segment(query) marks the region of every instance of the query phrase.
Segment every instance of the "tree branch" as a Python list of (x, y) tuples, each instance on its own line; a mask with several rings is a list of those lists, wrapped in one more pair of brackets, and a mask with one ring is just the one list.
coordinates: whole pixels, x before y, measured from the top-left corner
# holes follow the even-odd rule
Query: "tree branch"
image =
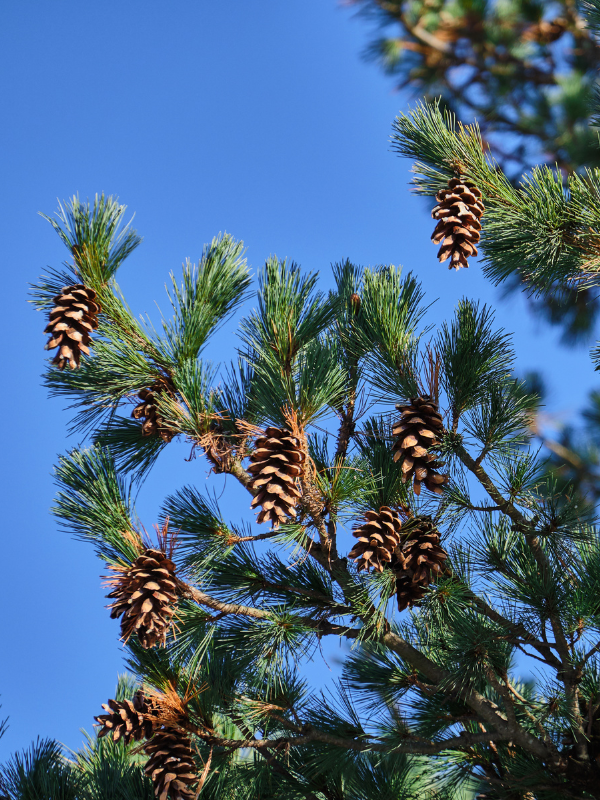
[[(232, 615), (248, 617), (253, 619), (270, 620), (274, 619), (272, 612), (244, 605), (224, 602), (212, 597), (198, 589), (187, 584), (182, 587), (182, 592), (200, 605), (213, 609), (223, 615)], [(325, 619), (318, 620), (304, 616), (297, 616), (298, 622), (312, 629), (320, 635), (332, 635), (343, 636), (354, 639), (359, 635), (360, 630), (331, 623)]]

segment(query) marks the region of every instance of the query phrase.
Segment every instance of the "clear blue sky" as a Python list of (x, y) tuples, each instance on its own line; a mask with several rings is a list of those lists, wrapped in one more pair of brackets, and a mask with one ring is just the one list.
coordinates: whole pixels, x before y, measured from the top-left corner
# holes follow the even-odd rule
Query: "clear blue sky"
[[(409, 165), (390, 152), (388, 141), (393, 117), (407, 102), (374, 67), (363, 64), (359, 55), (367, 40), (367, 28), (333, 0), (230, 0), (226, 3), (184, 0), (173, 3), (139, 0), (20, 2), (4, 2), (0, 16), (2, 192), (3, 338), (5, 342), (3, 452), (4, 505), (2, 542), (0, 695), (11, 726), (0, 744), (0, 760), (40, 735), (54, 737), (74, 748), (81, 742), (80, 727), (91, 728), (92, 718), (111, 694), (123, 659), (115, 621), (110, 621), (99, 576), (104, 570), (90, 548), (58, 532), (49, 511), (54, 492), (50, 473), (57, 454), (78, 443), (66, 438), (66, 417), (58, 400), (48, 401), (39, 379), (45, 357), (42, 317), (27, 304), (27, 286), (49, 265), (58, 266), (67, 253), (38, 211), (53, 213), (57, 198), (113, 193), (127, 204), (145, 241), (118, 275), (132, 309), (156, 316), (155, 299), (164, 304), (164, 279), (187, 257), (197, 261), (204, 243), (224, 229), (247, 242), (249, 262), (257, 268), (270, 253), (293, 258), (309, 270), (319, 270), (327, 287), (330, 262), (348, 257), (362, 264), (399, 263), (419, 274), (434, 305), (432, 322), (448, 316), (460, 296), (478, 297), (498, 305), (498, 323), (514, 331), (520, 369), (541, 368), (548, 380), (550, 410), (568, 418), (597, 383), (585, 348), (574, 351), (558, 348), (556, 332), (531, 320), (521, 299), (500, 303), (497, 292), (484, 281), (476, 265), (455, 275), (438, 264), (429, 238), (433, 227), (424, 203), (409, 193)], [(140, 495), (140, 513), (150, 529), (162, 498), (186, 482), (205, 484), (204, 463), (184, 461), (190, 447), (173, 443)], [(213, 344), (212, 357), (221, 358), (234, 352), (230, 324)]]

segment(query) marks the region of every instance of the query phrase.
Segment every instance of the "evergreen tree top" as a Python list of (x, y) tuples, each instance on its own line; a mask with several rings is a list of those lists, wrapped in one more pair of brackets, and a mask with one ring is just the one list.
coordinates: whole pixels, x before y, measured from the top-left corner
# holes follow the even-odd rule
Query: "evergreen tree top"
[[(238, 347), (229, 365), (209, 364), (203, 351), (215, 332), (248, 295), (252, 283), (241, 243), (224, 233), (207, 245), (198, 264), (186, 263), (168, 292), (173, 314), (155, 327), (134, 317), (115, 283), (118, 267), (140, 240), (131, 227), (120, 228), (125, 208), (104, 195), (91, 205), (72, 200), (53, 223), (72, 259), (34, 287), (34, 302), (53, 319), (50, 347), (69, 347), (74, 359), (48, 368), (44, 379), (52, 395), (68, 398), (74, 429), (84, 431), (90, 442), (58, 459), (55, 513), (62, 527), (93, 546), (101, 562), (136, 684), (124, 684), (105, 707), (104, 736), (68, 765), (47, 741), (6, 767), (1, 780), (12, 800), (43, 773), (72, 798), (87, 796), (90, 775), (127, 773), (133, 797), (148, 797), (148, 779), (163, 798), (297, 798), (353, 800), (463, 797), (478, 791), (495, 798), (594, 798), (600, 775), (600, 546), (594, 506), (547, 474), (543, 457), (531, 442), (539, 397), (529, 384), (515, 379), (515, 355), (509, 333), (497, 329), (492, 310), (467, 297), (459, 302), (452, 318), (430, 329), (424, 321), (427, 300), (416, 276), (391, 265), (370, 269), (344, 261), (334, 266), (335, 290), (325, 294), (295, 263), (271, 257), (259, 272), (253, 306), (239, 325)], [(563, 180), (546, 166), (534, 171), (517, 188), (486, 153), (480, 134), (433, 103), (397, 119), (393, 139), (399, 152), (414, 158), (417, 190), (439, 198), (444, 250), (472, 257), (480, 232), (485, 274), (496, 282), (522, 274), (533, 292), (548, 293), (559, 279), (580, 287), (595, 285), (600, 217), (597, 169)], [(179, 437), (205, 456), (208, 471), (230, 475), (245, 491), (258, 520), (231, 520), (223, 502), (189, 484), (164, 500), (158, 521), (141, 521), (135, 510), (135, 492), (166, 446)], [(331, 692), (320, 692), (303, 677), (302, 666), (326, 640), (347, 642), (341, 673)], [(536, 682), (520, 679), (517, 658), (538, 666)], [(110, 741), (117, 730), (141, 743)]]

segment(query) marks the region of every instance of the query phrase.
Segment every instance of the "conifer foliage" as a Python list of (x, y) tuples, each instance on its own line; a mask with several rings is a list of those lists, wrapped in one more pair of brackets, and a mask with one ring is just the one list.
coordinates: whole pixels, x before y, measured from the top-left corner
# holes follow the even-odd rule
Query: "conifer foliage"
[[(129, 227), (119, 227), (125, 210), (114, 199), (101, 197), (91, 206), (72, 200), (53, 223), (73, 256), (73, 272), (51, 273), (33, 289), (38, 306), (47, 311), (61, 287), (80, 279), (96, 293), (100, 307), (95, 348), (73, 372), (48, 365), (46, 384), (76, 412), (72, 427), (89, 435), (89, 444), (58, 459), (56, 514), (61, 526), (92, 546), (111, 573), (111, 614), (120, 619), (137, 690), (116, 698), (99, 718), (102, 747), (139, 747), (146, 784), (160, 800), (290, 798), (353, 800), (464, 797), (477, 792), (497, 799), (597, 798), (600, 685), (600, 541), (593, 507), (543, 475), (539, 452), (528, 444), (538, 397), (514, 376), (515, 358), (509, 334), (496, 328), (491, 310), (471, 299), (460, 300), (451, 319), (432, 330), (418, 278), (394, 266), (365, 269), (346, 261), (333, 266), (334, 286), (327, 294), (294, 263), (271, 257), (258, 274), (257, 291), (240, 322), (232, 363), (219, 368), (204, 354), (212, 334), (246, 300), (251, 283), (241, 244), (226, 234), (207, 245), (198, 264), (186, 263), (169, 293), (173, 317), (163, 316), (162, 331), (137, 321), (115, 284), (115, 272), (140, 239)], [(485, 206), (481, 241), (485, 273), (495, 281), (524, 269), (541, 292), (550, 291), (559, 273), (585, 285), (597, 276), (600, 175), (573, 176), (568, 194), (554, 172), (535, 171), (518, 190), (486, 156), (476, 130), (458, 127), (434, 105), (396, 121), (397, 148), (418, 160), (416, 181), (421, 191), (434, 196), (454, 178), (481, 189)], [(163, 500), (156, 543), (148, 538), (135, 510), (134, 495), (165, 447), (178, 448), (185, 468), (189, 452), (206, 455), (206, 473), (222, 472), (246, 493), (247, 505), (232, 522), (232, 504), (198, 488), (197, 464), (187, 485)], [(340, 674), (323, 692), (303, 678), (303, 663), (340, 639), (348, 642)], [(140, 400), (156, 408), (155, 425), (170, 436), (146, 435), (129, 411)], [(522, 679), (523, 664), (539, 666), (536, 681)]]

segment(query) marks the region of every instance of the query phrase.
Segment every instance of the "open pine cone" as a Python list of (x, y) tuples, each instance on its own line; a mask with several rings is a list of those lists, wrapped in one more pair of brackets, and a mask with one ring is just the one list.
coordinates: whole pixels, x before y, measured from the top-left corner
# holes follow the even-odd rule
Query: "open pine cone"
[(156, 396), (161, 393), (166, 392), (173, 395), (175, 391), (173, 386), (163, 381), (158, 381), (149, 389), (143, 389), (137, 394), (141, 402), (133, 409), (131, 416), (135, 419), (143, 419), (141, 431), (143, 436), (150, 436), (159, 435), (165, 443), (169, 443), (173, 438), (176, 432), (167, 427), (158, 411), (156, 404)]
[(378, 512), (370, 510), (365, 513), (365, 521), (352, 532), (358, 540), (349, 553), (349, 558), (356, 559), (358, 571), (372, 569), (381, 573), (387, 562), (391, 561), (392, 555), (399, 542), (401, 534), (401, 521), (398, 512), (386, 506), (381, 506)]
[(114, 587), (107, 597), (116, 600), (110, 606), (112, 619), (122, 617), (121, 626), (122, 638), (126, 641), (136, 632), (140, 643), (146, 650), (159, 644), (164, 646), (176, 607), (178, 594), (174, 563), (161, 550), (147, 549), (144, 554), (140, 555), (129, 568), (110, 568), (121, 574), (109, 581)]
[(250, 508), (262, 507), (256, 519), (258, 523), (270, 521), (275, 528), (284, 523), (291, 517), (296, 518), (295, 506), (301, 494), (297, 481), (302, 474), (305, 456), (301, 448), (299, 439), (288, 430), (268, 426), (264, 435), (256, 440), (254, 450), (251, 454), (248, 471), (253, 477), (250, 483), (250, 488), (255, 494)]
[(436, 196), (438, 204), (432, 211), (432, 218), (439, 220), (432, 236), (432, 243), (441, 245), (438, 254), (438, 260), (442, 262), (450, 258), (449, 270), (468, 266), (468, 258), (478, 254), (476, 246), (480, 238), (481, 224), (480, 219), (484, 212), (484, 206), (481, 200), (482, 194), (477, 187), (455, 178), (449, 181), (448, 188), (440, 190)]
[(403, 483), (412, 477), (414, 491), (419, 496), (422, 483), (431, 491), (441, 495), (443, 485), (448, 482), (448, 475), (439, 474), (438, 469), (444, 466), (430, 450), (440, 444), (438, 437), (443, 430), (443, 422), (436, 403), (428, 395), (410, 399), (408, 404), (397, 404), (397, 409), (401, 411), (401, 418), (393, 426), (392, 433), (397, 439), (393, 446), (394, 461), (401, 461), (402, 477)]
[(143, 748), (149, 758), (145, 766), (145, 772), (151, 779), (153, 783), (156, 797), (160, 800), (194, 800), (195, 794), (190, 787), (198, 780), (191, 744), (190, 737), (186, 733), (175, 728), (165, 727), (155, 732)]
[(54, 297), (55, 305), (50, 312), (48, 324), (43, 332), (51, 335), (45, 347), (48, 351), (58, 347), (58, 351), (53, 360), (61, 371), (68, 365), (72, 369), (76, 369), (79, 365), (82, 352), (89, 356), (89, 347), (92, 343), (90, 332), (98, 327), (98, 314), (102, 309), (96, 301), (96, 292), (82, 284), (76, 284), (62, 288), (60, 295)]
[(102, 707), (108, 713), (94, 717), (101, 727), (98, 733), (99, 738), (111, 734), (115, 742), (122, 738), (126, 744), (133, 740), (137, 741), (150, 738), (153, 728), (153, 721), (151, 707), (141, 690), (134, 695), (133, 700), (125, 700), (121, 702), (109, 698), (107, 705), (103, 703)]
[(405, 524), (406, 536), (395, 550), (390, 565), (396, 576), (396, 587), (398, 606), (400, 611), (419, 602), (427, 592), (429, 586), (444, 569), (443, 562), (449, 557), (441, 546), (439, 532), (429, 517), (415, 517)]

